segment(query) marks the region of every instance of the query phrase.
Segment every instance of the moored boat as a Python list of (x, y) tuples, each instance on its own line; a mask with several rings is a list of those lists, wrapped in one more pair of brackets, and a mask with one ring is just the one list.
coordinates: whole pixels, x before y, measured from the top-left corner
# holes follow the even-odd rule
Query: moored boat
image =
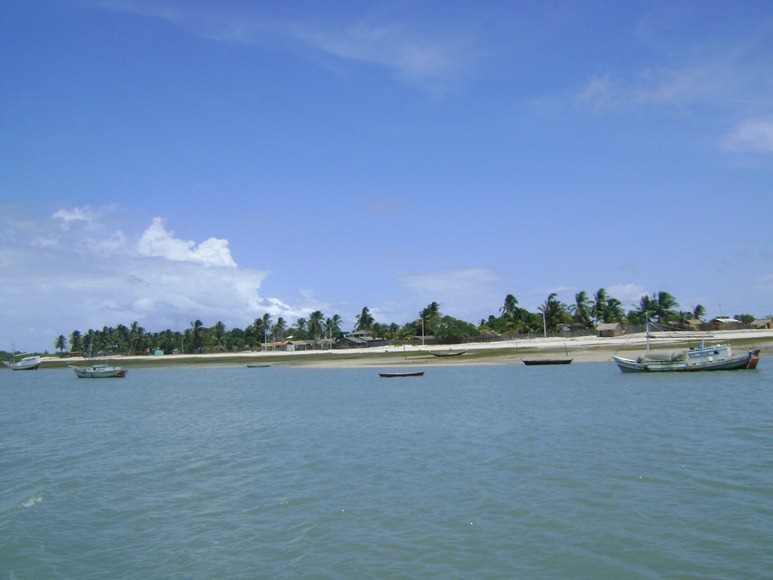
[(428, 351), (433, 355), (439, 357), (449, 357), (460, 356), (466, 353), (466, 349), (462, 349), (460, 350), (438, 351)]
[(529, 366), (546, 365), (563, 365), (570, 364), (574, 360), (570, 358), (568, 359), (523, 359), (524, 364)]
[(12, 362), (8, 362), (4, 361), (4, 365), (12, 370), (33, 370), (38, 369), (41, 363), (40, 356), (29, 356), (23, 358), (18, 361), (13, 360)]
[(702, 344), (694, 348), (678, 350), (651, 350), (635, 359), (626, 358), (616, 355), (611, 356), (622, 372), (677, 372), (755, 369), (759, 361), (760, 349), (750, 350), (741, 354), (733, 354), (731, 346), (727, 344), (719, 344), (711, 346)]
[(379, 376), (383, 378), (413, 377), (418, 377), (424, 375), (424, 371), (411, 371), (407, 372), (379, 372)]
[(78, 367), (71, 365), (70, 366), (79, 378), (121, 378), (125, 377), (128, 371), (120, 366), (104, 364), (99, 364), (86, 367)]

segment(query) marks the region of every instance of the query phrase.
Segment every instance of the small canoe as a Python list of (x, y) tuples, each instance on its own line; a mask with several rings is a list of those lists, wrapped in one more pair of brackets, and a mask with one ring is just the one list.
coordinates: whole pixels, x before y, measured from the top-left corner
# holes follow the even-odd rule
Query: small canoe
[(246, 364), (247, 368), (266, 368), (272, 366), (269, 364)]
[(573, 359), (529, 359), (531, 360), (523, 359), (524, 364), (531, 366), (538, 365), (563, 365), (570, 364)]
[(379, 372), (379, 376), (385, 378), (410, 377), (416, 377), (424, 375), (424, 371), (412, 371), (408, 372)]
[(466, 348), (461, 350), (437, 351), (430, 351), (430, 355), (431, 354), (438, 357), (449, 357), (460, 356), (466, 353)]

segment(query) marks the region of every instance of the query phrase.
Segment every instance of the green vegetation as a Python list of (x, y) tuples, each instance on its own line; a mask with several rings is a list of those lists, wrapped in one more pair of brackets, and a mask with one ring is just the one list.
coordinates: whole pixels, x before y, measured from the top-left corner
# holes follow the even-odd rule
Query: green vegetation
[[(574, 304), (568, 305), (559, 300), (556, 293), (551, 293), (535, 313), (521, 308), (516, 297), (508, 293), (498, 314), (479, 321), (477, 326), (442, 313), (438, 302), (433, 302), (419, 312), (417, 319), (403, 324), (376, 322), (366, 306), (356, 318), (353, 331), (368, 333), (374, 340), (397, 341), (432, 336), (439, 342), (447, 344), (460, 343), (478, 336), (537, 334), (588, 330), (601, 323), (643, 324), (647, 318), (662, 324), (682, 325), (691, 320), (702, 320), (706, 309), (699, 304), (690, 311), (677, 311), (678, 303), (669, 293), (661, 291), (649, 296), (642, 296), (638, 305), (626, 313), (621, 302), (601, 287), (592, 297), (584, 290), (575, 295)], [(245, 328), (227, 329), (221, 321), (208, 328), (198, 319), (182, 331), (168, 329), (158, 332), (148, 332), (135, 321), (128, 326), (104, 327), (100, 330), (73, 331), (68, 339), (62, 334), (53, 341), (56, 351), (97, 355), (104, 354), (138, 355), (161, 351), (167, 354), (178, 353), (230, 352), (260, 348), (264, 343), (288, 340), (336, 343), (347, 335), (341, 328), (342, 318), (337, 314), (327, 318), (321, 311), (313, 311), (308, 318), (299, 317), (292, 326), (281, 316), (274, 320), (268, 312)], [(736, 315), (737, 320), (748, 323), (755, 319), (749, 315)]]

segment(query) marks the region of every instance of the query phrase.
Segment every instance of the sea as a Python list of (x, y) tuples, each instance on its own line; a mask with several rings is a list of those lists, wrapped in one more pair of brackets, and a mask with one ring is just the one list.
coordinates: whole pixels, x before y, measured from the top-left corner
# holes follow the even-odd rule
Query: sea
[(131, 368), (125, 379), (78, 379), (69, 368), (0, 373), (0, 579), (81, 578), (772, 578), (773, 570), (773, 368), (764, 358), (756, 371), (623, 375), (612, 362), (530, 367), (521, 364), (482, 366), (426, 366), (424, 377), (380, 379), (377, 367), (342, 369), (269, 366)]

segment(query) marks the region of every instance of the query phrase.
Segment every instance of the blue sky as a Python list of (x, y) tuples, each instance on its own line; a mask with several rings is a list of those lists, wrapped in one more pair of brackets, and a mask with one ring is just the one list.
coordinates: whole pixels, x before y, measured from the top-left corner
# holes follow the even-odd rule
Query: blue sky
[(315, 310), (342, 316), (347, 331), (365, 305), (379, 323), (407, 323), (434, 300), (446, 314), (475, 323), (500, 309), (508, 293), (533, 311), (553, 292), (570, 305), (577, 292), (604, 289), (630, 309), (642, 295), (668, 290), (686, 311), (702, 303), (710, 315), (773, 314), (773, 235), (773, 4), (767, 1), (345, 2), (286, 2), (98, 0), (5, 0), (0, 13), (0, 349), (51, 350), (57, 335), (137, 321), (148, 330), (183, 330), (193, 319), (243, 328), (267, 312), (290, 322)]

